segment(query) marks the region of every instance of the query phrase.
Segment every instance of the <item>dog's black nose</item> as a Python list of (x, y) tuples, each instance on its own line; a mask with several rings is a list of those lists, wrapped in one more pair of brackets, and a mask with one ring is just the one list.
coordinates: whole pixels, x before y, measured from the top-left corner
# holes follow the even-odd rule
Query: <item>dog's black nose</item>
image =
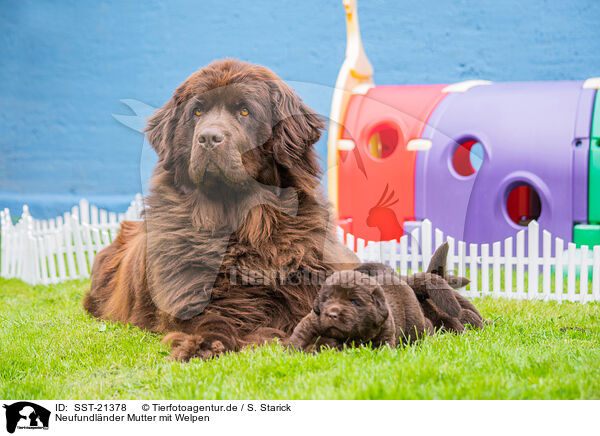
[(215, 128), (207, 128), (202, 131), (198, 137), (198, 141), (201, 146), (205, 148), (210, 149), (214, 148), (221, 144), (224, 140), (224, 134), (219, 130)]

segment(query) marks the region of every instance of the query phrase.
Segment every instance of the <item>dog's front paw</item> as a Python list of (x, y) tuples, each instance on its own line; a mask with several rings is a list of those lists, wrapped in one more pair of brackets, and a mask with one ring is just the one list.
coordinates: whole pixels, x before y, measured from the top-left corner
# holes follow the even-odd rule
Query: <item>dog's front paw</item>
[(193, 358), (199, 358), (206, 360), (216, 357), (222, 354), (226, 351), (224, 344), (218, 340), (209, 341), (198, 335), (193, 335), (180, 332), (173, 332), (166, 335), (161, 342), (165, 343), (169, 343), (171, 347), (171, 359), (179, 361), (186, 362)]
[(460, 314), (459, 321), (463, 324), (468, 324), (477, 329), (482, 328), (486, 322), (477, 314), (472, 311), (468, 309), (463, 309)]
[(327, 337), (321, 337), (323, 336), (317, 338), (315, 342), (307, 347), (307, 351), (312, 353), (316, 353), (323, 350), (329, 349), (338, 350), (343, 350), (345, 345), (344, 342), (333, 338)]

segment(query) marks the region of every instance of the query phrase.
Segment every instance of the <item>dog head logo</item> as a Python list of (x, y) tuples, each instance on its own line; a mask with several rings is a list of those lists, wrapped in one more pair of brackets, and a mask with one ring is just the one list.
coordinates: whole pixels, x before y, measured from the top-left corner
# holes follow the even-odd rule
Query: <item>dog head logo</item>
[(48, 429), (50, 416), (51, 412), (45, 408), (34, 403), (24, 401), (2, 406), (6, 409), (6, 428), (9, 433), (14, 433), (16, 429)]

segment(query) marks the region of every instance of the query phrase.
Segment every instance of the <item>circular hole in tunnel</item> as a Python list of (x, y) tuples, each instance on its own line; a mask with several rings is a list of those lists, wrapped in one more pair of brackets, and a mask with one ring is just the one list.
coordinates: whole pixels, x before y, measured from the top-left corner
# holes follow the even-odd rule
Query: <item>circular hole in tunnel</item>
[(507, 198), (506, 205), (508, 215), (515, 224), (522, 226), (526, 226), (533, 220), (539, 219), (541, 212), (541, 202), (540, 197), (535, 188), (528, 184), (524, 183), (521, 183), (510, 188)]
[(386, 124), (381, 124), (375, 127), (369, 138), (368, 148), (371, 155), (377, 158), (383, 159), (388, 157), (393, 153), (400, 141), (400, 135), (398, 129), (391, 124), (385, 123)]
[(481, 143), (477, 140), (471, 139), (460, 143), (455, 150), (452, 157), (452, 165), (455, 172), (461, 176), (466, 177), (473, 175), (481, 168), (484, 157), (484, 149)]

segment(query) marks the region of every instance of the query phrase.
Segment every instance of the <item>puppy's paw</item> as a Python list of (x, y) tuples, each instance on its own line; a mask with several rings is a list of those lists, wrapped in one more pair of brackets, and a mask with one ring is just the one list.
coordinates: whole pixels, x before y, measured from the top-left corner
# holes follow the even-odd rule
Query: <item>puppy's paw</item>
[(344, 347), (344, 342), (336, 339), (327, 337), (320, 337), (309, 347), (308, 351), (312, 353), (316, 353), (322, 350), (330, 349), (337, 350), (342, 350)]
[(166, 335), (161, 342), (165, 343), (169, 343), (171, 347), (171, 359), (178, 361), (186, 362), (193, 358), (198, 358), (206, 360), (216, 357), (224, 353), (226, 349), (224, 345), (221, 341), (217, 340), (210, 341), (206, 340), (200, 335), (192, 335), (181, 332), (173, 332)]
[(425, 333), (430, 335), (434, 335), (436, 331), (436, 330), (434, 327), (432, 321), (427, 318), (425, 318)]
[(459, 334), (465, 332), (465, 327), (463, 323), (457, 318), (450, 317), (446, 317), (441, 320), (443, 330), (447, 331), (451, 333), (455, 333)]
[(485, 322), (479, 315), (474, 312), (468, 309), (463, 309), (460, 314), (459, 319), (462, 324), (469, 325), (476, 329), (483, 328)]

